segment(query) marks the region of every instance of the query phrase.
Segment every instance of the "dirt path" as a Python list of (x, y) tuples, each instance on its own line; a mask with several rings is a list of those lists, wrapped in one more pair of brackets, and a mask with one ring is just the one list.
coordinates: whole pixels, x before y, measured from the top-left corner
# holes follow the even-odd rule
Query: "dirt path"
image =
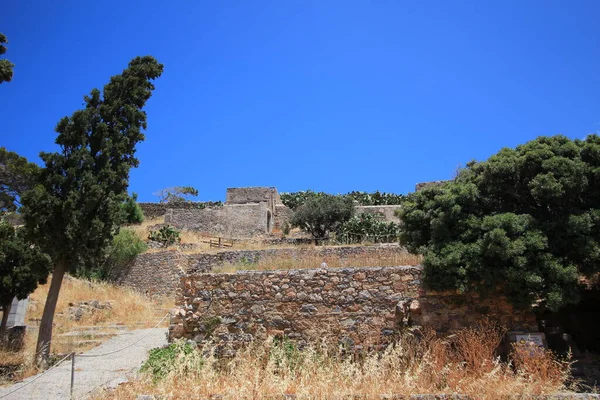
[[(97, 389), (109, 387), (113, 387), (126, 380), (128, 374), (138, 368), (147, 357), (148, 350), (166, 344), (166, 328), (154, 328), (131, 331), (114, 337), (105, 343), (82, 354), (86, 355), (96, 355), (114, 352), (115, 353), (98, 357), (75, 357), (75, 376), (74, 399), (84, 399)], [(71, 363), (69, 358), (59, 366), (50, 370), (43, 376), (36, 375), (16, 384), (0, 389), (0, 400), (41, 400), (70, 399)], [(20, 387), (21, 389), (12, 394), (7, 394)]]

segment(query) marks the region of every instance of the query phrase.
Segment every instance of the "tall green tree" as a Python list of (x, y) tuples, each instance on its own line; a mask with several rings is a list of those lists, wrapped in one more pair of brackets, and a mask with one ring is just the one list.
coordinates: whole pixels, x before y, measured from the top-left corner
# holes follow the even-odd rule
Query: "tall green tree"
[(45, 283), (51, 268), (51, 261), (49, 257), (41, 252), (38, 247), (32, 246), (26, 239), (22, 229), (16, 229), (6, 222), (0, 221), (0, 306), (3, 312), (3, 317), (0, 326), (0, 339), (6, 329), (7, 321), (12, 301), (15, 296), (20, 300), (24, 299), (37, 288), (38, 284)]
[(40, 170), (39, 166), (34, 163), (28, 162), (28, 160), (14, 152), (8, 151), (5, 147), (0, 147), (0, 214), (7, 212), (15, 211), (20, 204), (20, 198), (23, 193), (33, 187), (36, 183), (36, 177)]
[(93, 267), (101, 262), (122, 217), (121, 205), (126, 198), (130, 169), (138, 165), (135, 150), (136, 144), (144, 140), (143, 131), (146, 127), (146, 114), (142, 109), (154, 90), (153, 80), (162, 74), (163, 66), (150, 56), (134, 58), (122, 73), (111, 78), (101, 91), (95, 88), (85, 98), (85, 108), (74, 112), (72, 116), (61, 119), (55, 129), (58, 134), (56, 142), (60, 147), (60, 152), (39, 154), (45, 165), (40, 174), (39, 184), (23, 196), (22, 209), (28, 231), (51, 257), (53, 261), (53, 274), (41, 321), (37, 346), (38, 361), (43, 361), (49, 354), (52, 335), (52, 325), (57, 301), (64, 274), (70, 269), (83, 265)]
[(600, 136), (590, 135), (584, 140), (573, 140), (561, 135), (550, 137), (541, 137), (512, 149), (506, 148), (483, 162), (471, 162), (458, 175), (454, 181), (426, 188), (409, 196), (400, 213), (404, 225), (400, 240), (413, 252), (424, 254), (424, 282), (435, 290), (457, 289), (464, 292), (473, 290), (485, 295), (499, 289), (516, 305), (528, 307), (535, 302), (554, 310), (578, 301), (578, 279), (582, 276), (590, 276), (600, 271)]
[[(7, 82), (12, 81), (14, 64), (12, 64), (9, 60), (5, 59), (0, 59), (0, 83)], [(0, 55), (4, 55), (8, 48), (4, 45), (9, 42), (4, 34), (0, 33)]]
[(292, 226), (297, 227), (312, 235), (316, 239), (321, 239), (327, 237), (329, 233), (351, 218), (354, 212), (354, 206), (351, 198), (324, 194), (317, 197), (313, 197), (308, 199), (300, 206), (295, 211), (290, 222)]

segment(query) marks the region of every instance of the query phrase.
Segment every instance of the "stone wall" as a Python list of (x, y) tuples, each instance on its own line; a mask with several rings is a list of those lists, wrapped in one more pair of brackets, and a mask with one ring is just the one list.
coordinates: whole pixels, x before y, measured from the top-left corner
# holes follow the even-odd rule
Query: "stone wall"
[(166, 214), (168, 209), (192, 210), (196, 210), (201, 209), (208, 205), (215, 204), (212, 202), (172, 202), (166, 203), (144, 202), (137, 203), (141, 208), (144, 214), (145, 218), (149, 219), (156, 218), (160, 217)]
[(226, 204), (244, 204), (277, 201), (281, 203), (279, 196), (275, 188), (265, 187), (247, 187), (243, 188), (228, 188), (226, 194)]
[(268, 217), (269, 211), (266, 203), (253, 203), (251, 204), (230, 204), (219, 207), (210, 207), (202, 209), (169, 209), (165, 215), (165, 223), (172, 225), (180, 229), (187, 229), (210, 233), (216, 235), (220, 235), (237, 238), (249, 237), (266, 234), (268, 229)]
[(178, 250), (166, 250), (149, 252), (139, 255), (127, 268), (113, 273), (112, 278), (116, 283), (133, 288), (141, 292), (151, 295), (174, 295), (180, 283), (180, 277), (185, 273), (193, 274), (211, 272), (216, 267), (222, 266), (226, 263), (257, 262), (263, 257), (298, 258), (317, 255), (324, 258), (331, 257), (337, 257), (344, 259), (352, 255), (374, 255), (399, 254), (406, 251), (397, 245), (383, 245), (381, 246), (351, 246), (292, 248), (283, 248), (263, 250), (235, 250), (210, 253), (186, 254)]
[(186, 255), (176, 250), (164, 250), (166, 251), (148, 252), (140, 255), (124, 269), (113, 273), (112, 278), (117, 284), (124, 285), (151, 296), (163, 295), (168, 296), (174, 296), (179, 288), (180, 278), (186, 273), (188, 264), (188, 259)]
[(395, 215), (395, 211), (402, 207), (399, 205), (380, 205), (376, 206), (356, 206), (355, 209), (356, 214), (359, 215), (364, 213), (367, 214), (376, 214), (381, 216), (385, 221), (399, 223), (400, 219)]
[(171, 319), (169, 339), (187, 338), (200, 342), (210, 334), (222, 344), (236, 345), (255, 339), (262, 339), (269, 335), (284, 335), (301, 343), (324, 339), (351, 347), (360, 345), (368, 347), (388, 344), (401, 330), (419, 326), (429, 327), (445, 334), (472, 324), (485, 314), (513, 330), (537, 330), (533, 313), (514, 310), (501, 296), (487, 299), (450, 293), (432, 293), (424, 291), (421, 282), (422, 269), (418, 267), (400, 266), (390, 267), (334, 268), (279, 271), (239, 271), (234, 274), (192, 274), (181, 278), (179, 295), (177, 300), (178, 310)]
[(293, 210), (282, 204), (276, 204), (274, 211), (274, 226), (275, 230), (280, 231), (283, 229), (284, 225), (290, 221), (293, 215)]

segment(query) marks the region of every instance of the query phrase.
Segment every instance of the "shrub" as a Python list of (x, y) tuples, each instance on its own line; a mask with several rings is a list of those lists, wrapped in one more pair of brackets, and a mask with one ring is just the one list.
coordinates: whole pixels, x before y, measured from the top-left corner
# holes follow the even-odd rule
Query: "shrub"
[(181, 241), (180, 235), (180, 231), (168, 225), (167, 225), (160, 228), (159, 230), (151, 231), (148, 237), (149, 240), (161, 243), (165, 248)]
[(393, 222), (387, 222), (380, 215), (363, 213), (357, 216), (354, 216), (344, 223), (340, 225), (336, 232), (336, 240), (346, 243), (359, 243), (365, 240), (382, 243), (393, 242), (397, 241), (400, 233), (400, 225)]
[(292, 192), (288, 193), (285, 192), (280, 194), (280, 198), (283, 204), (293, 210), (304, 204), (308, 200), (317, 198), (326, 194), (322, 192), (315, 192), (310, 189), (305, 191)]
[[(339, 197), (348, 198), (354, 201), (357, 201), (359, 205), (369, 206), (370, 205), (400, 205), (406, 198), (404, 195), (377, 191), (371, 193), (359, 191), (353, 191), (346, 194), (339, 194), (334, 196)], [(315, 192), (309, 189), (305, 191), (292, 192), (286, 193), (288, 192), (281, 193), (280, 196), (282, 203), (293, 210), (298, 208), (310, 199), (318, 198), (327, 195), (325, 192)]]
[(167, 346), (150, 350), (148, 360), (142, 366), (140, 371), (149, 373), (155, 382), (164, 378), (168, 375), (176, 371), (180, 371), (184, 374), (201, 369), (204, 363), (202, 356), (199, 353), (195, 344), (186, 343), (185, 341), (177, 341)]
[(410, 195), (400, 213), (404, 225), (400, 240), (411, 252), (424, 254), (424, 277), (426, 285), (436, 290), (479, 291), (483, 296), (498, 288), (516, 305), (527, 307), (539, 302), (553, 311), (578, 300), (578, 281), (580, 276), (591, 277), (600, 270), (600, 135), (590, 135), (584, 140), (571, 140), (564, 136), (541, 137), (512, 149), (505, 148), (484, 162), (470, 162), (453, 181), (429, 187)]
[(133, 193), (131, 197), (128, 197), (126, 201), (121, 204), (121, 208), (123, 216), (125, 223), (130, 224), (139, 224), (144, 221), (144, 217), (143, 212), (141, 208), (137, 202), (137, 194)]
[(316, 239), (324, 238), (332, 231), (352, 217), (354, 210), (352, 199), (329, 195), (323, 195), (308, 200), (296, 209), (290, 222), (292, 226), (300, 228), (311, 235)]
[(120, 229), (119, 233), (113, 237), (111, 244), (107, 250), (105, 258), (101, 265), (97, 268), (88, 268), (81, 266), (77, 269), (75, 275), (81, 278), (104, 280), (110, 279), (114, 274), (114, 272), (122, 269), (137, 256), (147, 250), (147, 245), (135, 232), (129, 229)]

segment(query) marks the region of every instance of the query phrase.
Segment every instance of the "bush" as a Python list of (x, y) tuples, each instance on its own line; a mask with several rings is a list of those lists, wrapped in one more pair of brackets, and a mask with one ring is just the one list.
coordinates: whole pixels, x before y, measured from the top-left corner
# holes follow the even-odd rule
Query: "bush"
[(352, 217), (354, 210), (353, 201), (349, 198), (327, 195), (323, 195), (308, 200), (302, 205), (297, 208), (292, 217), (290, 222), (292, 226), (300, 228), (306, 232), (311, 234), (315, 239), (325, 238), (332, 231)]
[(504, 149), (484, 162), (471, 162), (458, 175), (454, 181), (426, 188), (409, 196), (400, 213), (404, 226), (401, 235), (401, 241), (411, 252), (424, 254), (424, 281), (433, 290), (477, 291), (484, 295), (500, 290), (515, 305), (526, 307), (538, 303), (554, 310), (578, 301), (578, 281), (580, 276), (591, 277), (600, 270), (600, 136), (591, 134), (584, 140), (571, 140), (565, 136), (540, 137), (514, 149)]
[(136, 233), (128, 229), (120, 229), (119, 233), (113, 237), (111, 245), (108, 247), (105, 258), (101, 265), (91, 268), (84, 266), (79, 266), (74, 274), (78, 277), (88, 279), (105, 280), (110, 279), (114, 274), (114, 272), (124, 268), (140, 254), (147, 250), (147, 245)]
[(166, 225), (155, 231), (151, 231), (148, 237), (149, 240), (161, 243), (165, 247), (173, 245), (181, 241), (180, 235), (180, 231), (168, 225)]
[(167, 346), (150, 350), (148, 360), (142, 366), (140, 371), (149, 373), (155, 382), (167, 377), (170, 373), (180, 372), (184, 374), (201, 369), (204, 363), (202, 356), (198, 351), (196, 345), (187, 343), (184, 341), (177, 341)]
[(336, 240), (346, 243), (359, 243), (365, 240), (382, 243), (397, 242), (400, 232), (400, 224), (385, 221), (381, 215), (364, 213), (357, 216), (354, 216), (339, 227), (336, 233)]
[[(372, 205), (400, 205), (406, 198), (404, 195), (400, 194), (389, 193), (376, 191), (372, 193), (357, 191), (353, 191), (342, 195), (341, 194), (335, 195), (337, 197), (348, 198), (354, 201), (357, 201), (359, 205), (367, 206)], [(315, 199), (327, 195), (325, 192), (315, 192), (309, 189), (305, 191), (292, 192), (288, 193), (285, 192), (280, 194), (280, 196), (282, 203), (294, 211), (296, 209), (305, 203), (310, 199)]]
[(137, 194), (133, 193), (131, 197), (128, 197), (126, 201), (121, 205), (121, 209), (125, 223), (130, 224), (139, 224), (143, 222), (144, 218), (143, 212), (141, 208), (137, 202)]

